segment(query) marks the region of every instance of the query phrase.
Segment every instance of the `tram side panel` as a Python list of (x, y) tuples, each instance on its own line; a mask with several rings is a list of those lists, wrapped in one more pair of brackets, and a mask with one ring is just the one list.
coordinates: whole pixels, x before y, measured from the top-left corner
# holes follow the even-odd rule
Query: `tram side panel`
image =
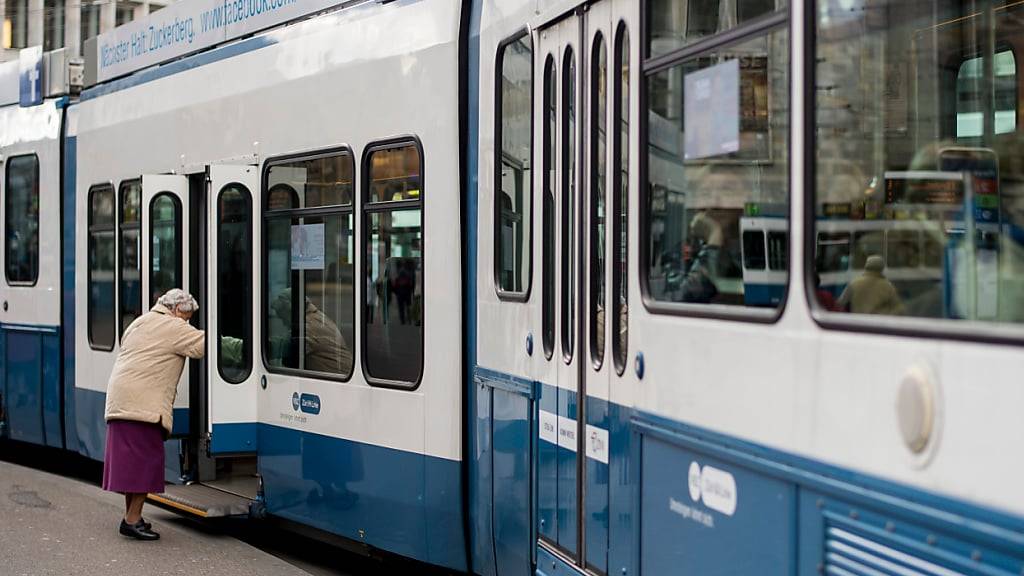
[(60, 327), (61, 261), (60, 207), (61, 203), (61, 130), (63, 100), (49, 99), (36, 106), (24, 108), (13, 106), (0, 109), (0, 125), (5, 126), (0, 138), (3, 180), (0, 219), (4, 224), (3, 279), (0, 285), (0, 347), (3, 351), (2, 385), (3, 407), (8, 437), (16, 440), (60, 448), (64, 447), (61, 406), (62, 400)]

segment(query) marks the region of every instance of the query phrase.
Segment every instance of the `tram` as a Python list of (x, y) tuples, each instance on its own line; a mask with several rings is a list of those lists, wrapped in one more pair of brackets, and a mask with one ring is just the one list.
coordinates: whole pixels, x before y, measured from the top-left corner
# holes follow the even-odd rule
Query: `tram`
[[(184, 0), (88, 42), (82, 67), (62, 53), (23, 52), (21, 62), (0, 64), (0, 214), (4, 232), (0, 265), (0, 438), (103, 459), (105, 390), (123, 330), (169, 288), (184, 287), (201, 303), (193, 322), (208, 333), (205, 359), (189, 362), (178, 387), (166, 457), (167, 492), (149, 498), (188, 514), (263, 516), (443, 568), (476, 574), (1024, 574), (1024, 418), (1024, 194), (1023, 3), (1006, 0), (291, 0)], [(871, 290), (897, 293), (899, 306), (877, 307)]]

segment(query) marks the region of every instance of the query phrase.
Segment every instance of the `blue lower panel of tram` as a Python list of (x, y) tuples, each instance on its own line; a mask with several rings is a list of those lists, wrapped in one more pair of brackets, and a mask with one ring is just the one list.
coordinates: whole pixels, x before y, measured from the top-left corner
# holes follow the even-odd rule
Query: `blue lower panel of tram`
[(3, 383), (0, 388), (7, 416), (8, 436), (15, 440), (56, 447), (63, 447), (60, 369), (61, 361), (59, 331), (57, 327), (5, 325), (0, 329), (1, 347), (4, 352)]
[(292, 520), (423, 561), (456, 569), (465, 569), (465, 554), (462, 533), (460, 462), (269, 425), (261, 424), (259, 428), (259, 466), (263, 480), (268, 513)]

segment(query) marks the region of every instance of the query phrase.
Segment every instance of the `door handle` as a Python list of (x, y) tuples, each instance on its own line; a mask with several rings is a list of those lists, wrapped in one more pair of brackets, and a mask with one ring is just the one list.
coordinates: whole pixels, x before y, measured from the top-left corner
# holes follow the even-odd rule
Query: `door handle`
[(260, 385), (261, 383), (261, 388), (265, 390), (267, 387), (267, 380), (266, 375), (262, 375), (261, 378)]

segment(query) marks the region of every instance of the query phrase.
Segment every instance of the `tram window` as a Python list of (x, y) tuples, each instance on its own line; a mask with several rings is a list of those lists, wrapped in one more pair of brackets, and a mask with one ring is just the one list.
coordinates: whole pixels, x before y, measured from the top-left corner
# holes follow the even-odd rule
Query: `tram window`
[(765, 270), (766, 262), (765, 238), (763, 230), (749, 230), (743, 232), (742, 245), (742, 250), (744, 265), (745, 268), (751, 270)]
[(839, 272), (848, 270), (850, 262), (850, 234), (846, 232), (836, 233), (822, 232), (817, 235), (816, 266), (818, 273)]
[(561, 224), (561, 340), (563, 359), (567, 362), (572, 359), (575, 345), (576, 305), (576, 219), (577, 215), (576, 184), (576, 86), (575, 57), (572, 48), (567, 48), (563, 57), (562, 99), (561, 118), (562, 141)]
[(768, 256), (768, 266), (771, 271), (784, 271), (788, 269), (788, 234), (776, 231), (769, 231), (767, 234)]
[(423, 263), (423, 209), (422, 154), (417, 145), (411, 141), (372, 147), (365, 159), (366, 203), (364, 207), (363, 226), (365, 259), (363, 335), (366, 378), (373, 384), (414, 388), (419, 383), (423, 365), (424, 272)]
[[(302, 373), (332, 379), (349, 379), (353, 370), (355, 249), (353, 227), (354, 160), (350, 151), (345, 149), (305, 157), (270, 160), (264, 176), (266, 210), (265, 215), (264, 287), (266, 296), (264, 353), (268, 367), (273, 371)], [(238, 285), (246, 286), (251, 275), (247, 257), (251, 245), (246, 222), (249, 207), (248, 192), (237, 184), (223, 189), (218, 204), (220, 224), (218, 233), (219, 265), (222, 272), (220, 300), (221, 372), (227, 381), (243, 381), (251, 367), (249, 347), (248, 295), (238, 298)], [(239, 283), (226, 284), (226, 278), (240, 278)]]
[(250, 375), (252, 364), (252, 277), (251, 196), (249, 190), (240, 184), (230, 184), (220, 190), (217, 203), (217, 322), (218, 368), (220, 376), (227, 382), (240, 383)]
[(115, 196), (113, 188), (109, 185), (99, 185), (89, 190), (88, 207), (87, 322), (87, 332), (90, 345), (93, 349), (109, 351), (113, 349), (116, 334), (115, 305), (115, 230)]
[(615, 65), (614, 79), (616, 92), (613, 103), (613, 182), (612, 240), (614, 244), (612, 271), (612, 339), (613, 357), (617, 373), (621, 375), (625, 370), (627, 362), (628, 340), (628, 209), (629, 187), (629, 130), (630, 54), (629, 34), (624, 22), (618, 27), (614, 61)]
[(549, 56), (546, 62), (544, 79), (543, 166), (544, 181), (542, 216), (542, 257), (543, 261), (542, 286), (542, 338), (545, 355), (548, 360), (552, 357), (554, 348), (555, 318), (555, 247), (556, 243), (555, 228), (555, 203), (554, 199), (556, 183), (555, 160), (555, 142), (557, 127), (556, 69), (554, 59)]
[(119, 264), (119, 286), (120, 292), (119, 325), (119, 335), (123, 335), (125, 330), (142, 312), (142, 304), (143, 300), (141, 280), (141, 247), (140, 243), (141, 233), (141, 200), (142, 186), (140, 180), (122, 181), (120, 188), (119, 237), (120, 248), (118, 256)]
[(150, 206), (150, 248), (149, 253), (150, 275), (150, 293), (149, 306), (155, 305), (158, 298), (172, 288), (182, 288), (181, 239), (181, 203), (174, 195), (165, 192), (155, 195)]
[[(991, 86), (986, 85), (986, 58), (978, 56), (967, 59), (960, 66), (956, 80), (956, 138), (982, 137), (985, 132), (985, 117), (986, 109), (990, 109), (994, 134), (1010, 133), (1016, 131), (1017, 107), (1018, 98), (1017, 93), (1016, 63), (1013, 51), (1007, 49), (995, 53), (993, 59), (993, 68), (991, 74), (994, 78)], [(994, 99), (994, 105), (986, 106), (985, 101), (990, 97)]]
[(735, 28), (749, 21), (764, 15), (785, 10), (789, 0), (648, 0), (647, 17), (648, 28), (647, 53), (648, 57), (654, 57), (666, 54), (692, 43), (697, 40)]
[(501, 144), (495, 149), (499, 157), (495, 161), (497, 172), (495, 182), (495, 273), (499, 294), (526, 296), (530, 284), (531, 268), (530, 252), (532, 185), (532, 126), (531, 122), (533, 86), (532, 47), (529, 34), (525, 34), (499, 47), (497, 76), (496, 133), (495, 141)]
[(6, 232), (6, 278), (9, 285), (32, 285), (37, 281), (39, 269), (39, 206), (40, 198), (38, 157), (34, 155), (24, 155), (10, 158), (7, 163), (5, 186)]
[(822, 290), (836, 297), (841, 312), (983, 322), (1024, 323), (1024, 182), (1024, 140), (1017, 119), (1020, 108), (1018, 62), (1013, 47), (1024, 32), (1024, 4), (1001, 3), (984, 11), (968, 0), (927, 0), (924, 4), (879, 0), (871, 10), (850, 10), (837, 3), (822, 3), (816, 13), (815, 84), (829, 88), (816, 91), (814, 141), (816, 182), (810, 202), (815, 212), (817, 233), (846, 231), (854, 233), (853, 266), (849, 273), (826, 275), (827, 260), (814, 261), (822, 280)]
[[(667, 306), (683, 311), (676, 304), (712, 304), (751, 308), (778, 307), (786, 284), (786, 277), (774, 278), (771, 289), (781, 297), (762, 299), (760, 289), (747, 294), (742, 262), (741, 219), (753, 215), (765, 218), (788, 215), (788, 115), (786, 105), (789, 92), (788, 32), (783, 27), (682, 59), (667, 68), (657, 68), (647, 75), (647, 117), (646, 199), (642, 219), (645, 257), (643, 287), (655, 308)], [(763, 270), (765, 266), (763, 234), (754, 262)]]
[(590, 262), (589, 266), (590, 338), (591, 360), (595, 368), (599, 368), (603, 363), (605, 352), (606, 288), (606, 226), (607, 154), (608, 77), (607, 72), (608, 55), (603, 35), (596, 36), (593, 50), (590, 99), (591, 103), (590, 150), (590, 211), (589, 218)]

